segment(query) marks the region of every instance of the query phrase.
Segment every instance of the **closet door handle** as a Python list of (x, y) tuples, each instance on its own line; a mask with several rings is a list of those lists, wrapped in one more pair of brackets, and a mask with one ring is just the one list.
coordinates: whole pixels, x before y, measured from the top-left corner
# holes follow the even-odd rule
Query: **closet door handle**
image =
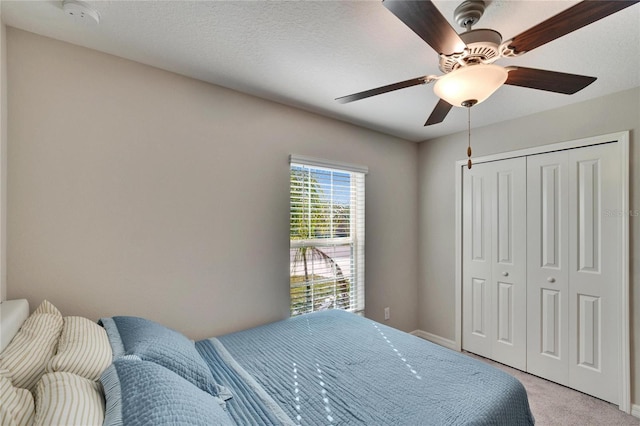
[(503, 271), (502, 274), (505, 278), (506, 277), (510, 274), (506, 271)]
[(549, 283), (554, 283), (556, 281), (555, 278), (551, 277), (548, 277), (547, 280)]

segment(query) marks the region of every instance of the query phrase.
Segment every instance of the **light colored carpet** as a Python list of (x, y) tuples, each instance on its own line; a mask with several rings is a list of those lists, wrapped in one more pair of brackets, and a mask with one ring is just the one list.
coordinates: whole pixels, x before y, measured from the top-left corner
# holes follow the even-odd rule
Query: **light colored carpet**
[(505, 371), (518, 379), (525, 387), (527, 391), (531, 410), (536, 420), (536, 425), (543, 426), (579, 426), (592, 425), (596, 426), (640, 425), (640, 420), (619, 410), (617, 406), (596, 398), (529, 374), (485, 358), (464, 351), (468, 356), (481, 360)]

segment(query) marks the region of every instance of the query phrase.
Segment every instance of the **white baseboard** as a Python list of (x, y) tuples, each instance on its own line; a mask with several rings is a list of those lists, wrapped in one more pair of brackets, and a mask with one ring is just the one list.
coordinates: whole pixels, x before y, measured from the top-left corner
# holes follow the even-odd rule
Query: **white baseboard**
[(631, 411), (631, 415), (637, 418), (640, 418), (640, 405), (634, 404), (633, 403)]
[(415, 330), (410, 333), (411, 334), (424, 339), (432, 342), (449, 349), (456, 350), (456, 345), (454, 341), (450, 340), (434, 334), (425, 331), (419, 330)]

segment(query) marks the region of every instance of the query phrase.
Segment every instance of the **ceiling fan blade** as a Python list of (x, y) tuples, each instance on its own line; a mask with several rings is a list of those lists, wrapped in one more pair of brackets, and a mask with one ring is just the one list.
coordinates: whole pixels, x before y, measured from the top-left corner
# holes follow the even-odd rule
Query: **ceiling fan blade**
[(579, 75), (563, 73), (552, 71), (521, 67), (508, 67), (509, 71), (507, 79), (504, 84), (536, 89), (565, 94), (574, 94), (594, 82), (598, 78)]
[(366, 98), (385, 93), (409, 87), (424, 84), (430, 81), (427, 76), (425, 76), (416, 78), (392, 84), (380, 87), (357, 93), (337, 98), (335, 100), (341, 103), (347, 103)]
[(427, 126), (437, 124), (443, 121), (451, 109), (452, 105), (441, 99), (440, 99), (438, 103), (434, 109), (426, 122), (423, 126)]
[(507, 46), (517, 54), (527, 52), (576, 30), (595, 22), (639, 2), (640, 0), (623, 0), (601, 1), (585, 0), (571, 7), (533, 27), (514, 37)]
[(383, 5), (392, 13), (426, 42), (439, 54), (443, 54), (447, 55), (455, 53), (460, 53), (465, 49), (466, 45), (454, 29), (431, 1), (425, 0), (414, 1), (396, 0), (383, 0)]

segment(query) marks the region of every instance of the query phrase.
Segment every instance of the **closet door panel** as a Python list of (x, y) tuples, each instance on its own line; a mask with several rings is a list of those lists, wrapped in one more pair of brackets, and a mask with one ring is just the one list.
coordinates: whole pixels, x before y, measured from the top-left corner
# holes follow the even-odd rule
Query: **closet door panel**
[(526, 292), (526, 160), (523, 157), (498, 161), (489, 164), (492, 188), (492, 279), (492, 326), (494, 333), (492, 344), (492, 359), (519, 369), (526, 368)]
[(604, 144), (569, 151), (569, 171), (574, 181), (570, 188), (569, 214), (572, 219), (569, 232), (570, 270), (569, 315), (572, 320), (569, 324), (570, 345), (569, 376), (569, 386), (614, 403), (618, 402), (618, 345), (617, 307), (619, 303), (618, 287), (620, 266), (620, 214), (604, 214), (619, 211), (621, 193), (616, 144)]
[(491, 342), (494, 336), (490, 327), (491, 311), (490, 285), (491, 281), (491, 190), (489, 170), (484, 164), (473, 165), (472, 170), (464, 170), (463, 183), (463, 239), (463, 337), (462, 347), (466, 350), (487, 357), (491, 357)]
[(527, 158), (527, 333), (527, 371), (562, 384), (568, 384), (568, 325), (569, 319), (568, 300), (569, 279), (568, 238), (568, 197), (569, 193), (568, 168), (568, 155), (566, 151), (531, 156)]
[[(560, 226), (560, 209), (562, 204), (559, 197), (561, 196), (561, 186), (562, 163), (551, 163), (539, 167), (539, 176), (533, 176), (534, 184), (541, 187), (531, 189), (540, 195), (531, 201), (532, 203), (531, 208), (539, 209), (539, 216), (538, 220), (532, 223), (539, 223), (541, 232), (540, 235), (540, 249), (541, 253), (540, 266), (545, 268), (560, 269), (560, 247), (561, 243)], [(534, 160), (540, 161), (540, 158), (535, 158), (529, 163), (534, 163)]]
[(470, 170), (464, 170), (463, 229), (463, 349), (521, 369), (526, 369), (526, 277), (526, 158), (517, 158), (487, 163), (477, 164)]
[(540, 310), (542, 311), (540, 320), (542, 337), (541, 335), (540, 350), (542, 354), (556, 358), (560, 358), (560, 296), (560, 292), (556, 290), (542, 289), (541, 294)]

